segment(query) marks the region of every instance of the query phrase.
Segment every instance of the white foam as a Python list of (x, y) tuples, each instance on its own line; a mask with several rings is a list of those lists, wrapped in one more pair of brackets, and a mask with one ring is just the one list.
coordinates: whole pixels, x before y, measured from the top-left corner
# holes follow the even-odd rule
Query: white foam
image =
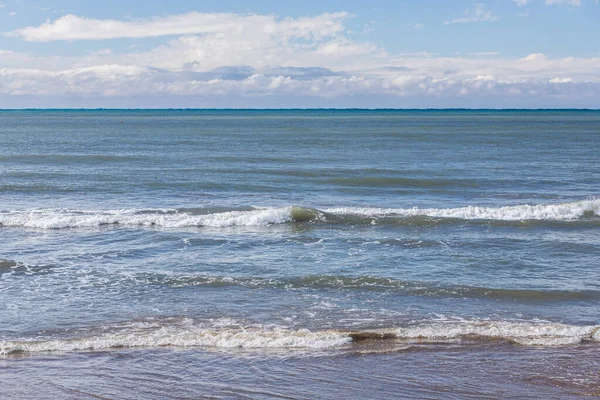
[(40, 340), (0, 341), (0, 356), (20, 352), (30, 353), (47, 352), (67, 352), (89, 350), (106, 350), (114, 348), (157, 347), (171, 346), (186, 347), (243, 348), (304, 348), (319, 349), (339, 346), (351, 342), (351, 338), (346, 334), (335, 331), (321, 331), (273, 329), (247, 328), (209, 329), (197, 327), (168, 326), (155, 329), (130, 329), (116, 333), (105, 334), (93, 337), (67, 340)]
[(600, 341), (600, 326), (578, 326), (555, 323), (540, 323), (499, 321), (495, 322), (486, 321), (476, 322), (444, 323), (435, 323), (428, 325), (398, 328), (394, 330), (395, 335), (401, 339), (413, 340), (426, 339), (432, 340), (441, 339), (456, 339), (471, 336), (483, 338), (508, 340), (519, 344), (531, 346), (558, 346), (578, 344), (585, 340), (592, 341)]
[(0, 226), (9, 227), (21, 227), (43, 229), (50, 229), (92, 227), (117, 224), (127, 226), (151, 226), (171, 228), (194, 227), (200, 227), (263, 226), (288, 222), (292, 220), (291, 207), (270, 208), (247, 211), (235, 211), (198, 215), (182, 212), (174, 212), (166, 213), (160, 210), (140, 212), (136, 210), (77, 211), (61, 209), (51, 209), (5, 212), (0, 214)]
[[(296, 220), (303, 221), (313, 218), (319, 220), (323, 217), (317, 210), (307, 209), (292, 206), (276, 208), (258, 208), (248, 211), (232, 211), (198, 215), (184, 211), (170, 210), (93, 210), (43, 209), (0, 212), (0, 227), (20, 227), (41, 229), (86, 228), (107, 225), (140, 226), (150, 226), (170, 228), (202, 227), (264, 226), (289, 222)], [(426, 209), (416, 208), (405, 209), (341, 207), (325, 209), (325, 213), (341, 215), (354, 215), (373, 218), (390, 217), (409, 217), (422, 216), (446, 218), (517, 221), (522, 220), (577, 220), (587, 215), (600, 216), (600, 200), (595, 199), (576, 202), (542, 205), (520, 205), (494, 208), (473, 206), (441, 209), (431, 208)]]
[(347, 214), (368, 217), (382, 217), (397, 216), (406, 217), (423, 216), (445, 218), (496, 220), (514, 221), (525, 220), (549, 220), (553, 221), (566, 220), (574, 220), (582, 218), (587, 214), (591, 214), (595, 216), (600, 216), (600, 200), (594, 199), (574, 202), (540, 205), (522, 205), (499, 207), (485, 207), (471, 206), (455, 208), (412, 208), (408, 209), (378, 208), (330, 208), (323, 211), (333, 214)]
[(187, 319), (178, 323), (155, 321), (138, 322), (121, 325), (114, 332), (69, 339), (37, 339), (6, 340), (0, 341), (0, 356), (14, 353), (67, 352), (93, 350), (100, 351), (118, 348), (152, 348), (170, 346), (183, 347), (264, 349), (322, 349), (339, 347), (350, 344), (357, 337), (376, 339), (388, 337), (410, 345), (466, 338), (480, 339), (501, 339), (528, 346), (542, 346), (546, 347), (576, 345), (586, 341), (600, 342), (600, 325), (592, 326), (576, 326), (557, 323), (540, 322), (481, 321), (443, 322), (437, 321), (414, 326), (360, 331), (325, 330), (313, 331), (302, 329), (295, 330), (276, 327), (253, 326), (244, 328), (227, 319), (216, 321), (209, 326), (197, 325)]

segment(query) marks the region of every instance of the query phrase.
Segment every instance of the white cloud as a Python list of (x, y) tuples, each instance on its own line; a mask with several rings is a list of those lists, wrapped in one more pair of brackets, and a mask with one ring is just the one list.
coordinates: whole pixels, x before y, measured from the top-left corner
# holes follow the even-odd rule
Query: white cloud
[(534, 61), (547, 60), (547, 56), (545, 54), (541, 53), (532, 53), (527, 56), (519, 60), (522, 61)]
[[(464, 56), (444, 57), (428, 53), (389, 54), (375, 44), (351, 39), (344, 26), (345, 12), (298, 19), (254, 15), (250, 16), (229, 15), (227, 21), (215, 21), (200, 34), (187, 34), (173, 38), (146, 52), (128, 49), (122, 54), (106, 48), (71, 57), (38, 57), (22, 53), (0, 50), (0, 106), (18, 104), (15, 99), (31, 96), (68, 99), (83, 95), (86, 99), (107, 99), (105, 105), (122, 98), (155, 99), (163, 107), (167, 98), (179, 98), (179, 104), (184, 106), (195, 99), (207, 99), (205, 105), (210, 106), (210, 99), (223, 98), (229, 101), (225, 106), (234, 105), (259, 107), (269, 104), (284, 107), (290, 105), (312, 106), (316, 104), (335, 106), (355, 99), (388, 99), (378, 106), (397, 106), (399, 99), (406, 99), (407, 106), (455, 105), (460, 99), (462, 106), (479, 106), (481, 101), (503, 101), (509, 107), (529, 104), (533, 106), (557, 104), (564, 106), (600, 105), (600, 58), (575, 58), (553, 59), (542, 53), (533, 53), (521, 58), (502, 58), (495, 52), (469, 53)], [(243, 24), (234, 29), (224, 28), (231, 19)], [(68, 35), (81, 37), (84, 33), (71, 28)], [(255, 25), (257, 20), (271, 21), (269, 26)], [(44, 36), (56, 39), (66, 37), (64, 33)], [(93, 38), (108, 34), (96, 31), (89, 34)], [(371, 106), (366, 100), (359, 106)], [(306, 98), (305, 103), (292, 103)], [(114, 29), (111, 34), (123, 34)], [(222, 14), (211, 14), (217, 19)]]
[(91, 51), (87, 52), (91, 55), (96, 56), (103, 56), (112, 54), (112, 50), (107, 48), (106, 49), (102, 49), (94, 51)]
[(581, 0), (545, 0), (545, 4), (548, 5), (558, 5), (565, 4), (575, 6), (581, 6)]
[(529, 0), (513, 0), (516, 4), (519, 7), (523, 7), (528, 5)]
[(569, 77), (563, 78), (556, 77), (549, 80), (550, 83), (561, 84), (566, 83), (570, 83), (573, 81), (572, 78)]
[(315, 17), (291, 18), (280, 19), (274, 16), (254, 15), (242, 15), (230, 13), (206, 13), (190, 12), (190, 13), (146, 20), (127, 21), (91, 19), (70, 14), (53, 21), (48, 21), (39, 26), (32, 26), (12, 31), (7, 35), (19, 37), (26, 41), (43, 42), (62, 40), (70, 41), (79, 40), (100, 40), (122, 38), (139, 38), (175, 35), (242, 33), (248, 33), (270, 35), (276, 34), (286, 37), (305, 38), (320, 38), (334, 35), (341, 32), (343, 28), (343, 20), (349, 16), (345, 12), (321, 14)]
[(490, 11), (487, 11), (484, 4), (479, 3), (472, 9), (467, 9), (464, 14), (466, 16), (448, 21), (445, 21), (445, 24), (460, 23), (490, 22), (500, 19)]
[(136, 96), (237, 96), (260, 99), (273, 96), (304, 97), (331, 99), (377, 95), (400, 97), (423, 97), (434, 99), (470, 98), (484, 96), (514, 99), (518, 96), (536, 91), (538, 99), (563, 97), (567, 99), (597, 101), (600, 96), (600, 77), (595, 73), (600, 66), (600, 59), (551, 59), (536, 55), (521, 60), (497, 59), (490, 62), (485, 59), (411, 57), (395, 59), (387, 58), (387, 67), (337, 71), (322, 67), (304, 67), (256, 68), (249, 66), (221, 67), (207, 72), (175, 71), (146, 66), (108, 64), (93, 66), (46, 70), (35, 68), (0, 68), (0, 94), (21, 95), (80, 95), (113, 97)]
[(292, 66), (301, 67), (324, 66), (328, 68), (354, 68), (378, 65), (386, 53), (372, 43), (353, 41), (340, 34), (328, 37), (308, 34), (306, 38), (294, 36), (285, 31), (276, 30), (266, 33), (260, 30), (245, 30), (241, 29), (213, 34), (181, 36), (144, 53), (114, 54), (103, 61), (111, 63), (144, 66), (150, 66), (171, 70), (207, 71), (221, 66), (242, 65), (250, 65), (256, 68), (262, 68), (270, 66)]
[(426, 26), (424, 24), (418, 23), (413, 24), (409, 25), (413, 28), (418, 29), (424, 29)]

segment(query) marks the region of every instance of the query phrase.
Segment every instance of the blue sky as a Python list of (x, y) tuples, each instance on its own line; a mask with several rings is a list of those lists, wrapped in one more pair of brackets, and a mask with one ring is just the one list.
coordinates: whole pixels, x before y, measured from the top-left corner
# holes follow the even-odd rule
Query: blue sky
[(105, 0), (101, 2), (66, 0), (0, 0), (0, 108), (44, 107), (393, 107), (543, 108), (548, 107), (600, 108), (600, 3), (596, 0), (368, 1), (314, 1), (293, 2), (265, 0), (258, 2), (223, 0), (216, 2), (181, 0), (161, 1)]

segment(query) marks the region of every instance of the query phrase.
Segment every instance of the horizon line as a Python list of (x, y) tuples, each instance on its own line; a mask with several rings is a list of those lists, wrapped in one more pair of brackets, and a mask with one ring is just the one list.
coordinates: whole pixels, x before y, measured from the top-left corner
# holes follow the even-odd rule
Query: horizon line
[(97, 107), (93, 108), (81, 107), (78, 108), (74, 107), (27, 107), (25, 108), (0, 108), (0, 111), (600, 111), (600, 108), (496, 108), (467, 108), (463, 107), (415, 108), (393, 108), (389, 107), (375, 108), (348, 107), (344, 108), (330, 107), (303, 108), (299, 107), (279, 108), (193, 108), (182, 107), (138, 108), (113, 108)]

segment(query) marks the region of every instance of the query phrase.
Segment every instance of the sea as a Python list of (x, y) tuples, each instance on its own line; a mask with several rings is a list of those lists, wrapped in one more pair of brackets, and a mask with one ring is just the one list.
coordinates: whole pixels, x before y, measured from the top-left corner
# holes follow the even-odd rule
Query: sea
[(59, 110), (0, 110), (0, 399), (399, 399), (589, 398), (600, 394), (600, 111), (578, 110)]

